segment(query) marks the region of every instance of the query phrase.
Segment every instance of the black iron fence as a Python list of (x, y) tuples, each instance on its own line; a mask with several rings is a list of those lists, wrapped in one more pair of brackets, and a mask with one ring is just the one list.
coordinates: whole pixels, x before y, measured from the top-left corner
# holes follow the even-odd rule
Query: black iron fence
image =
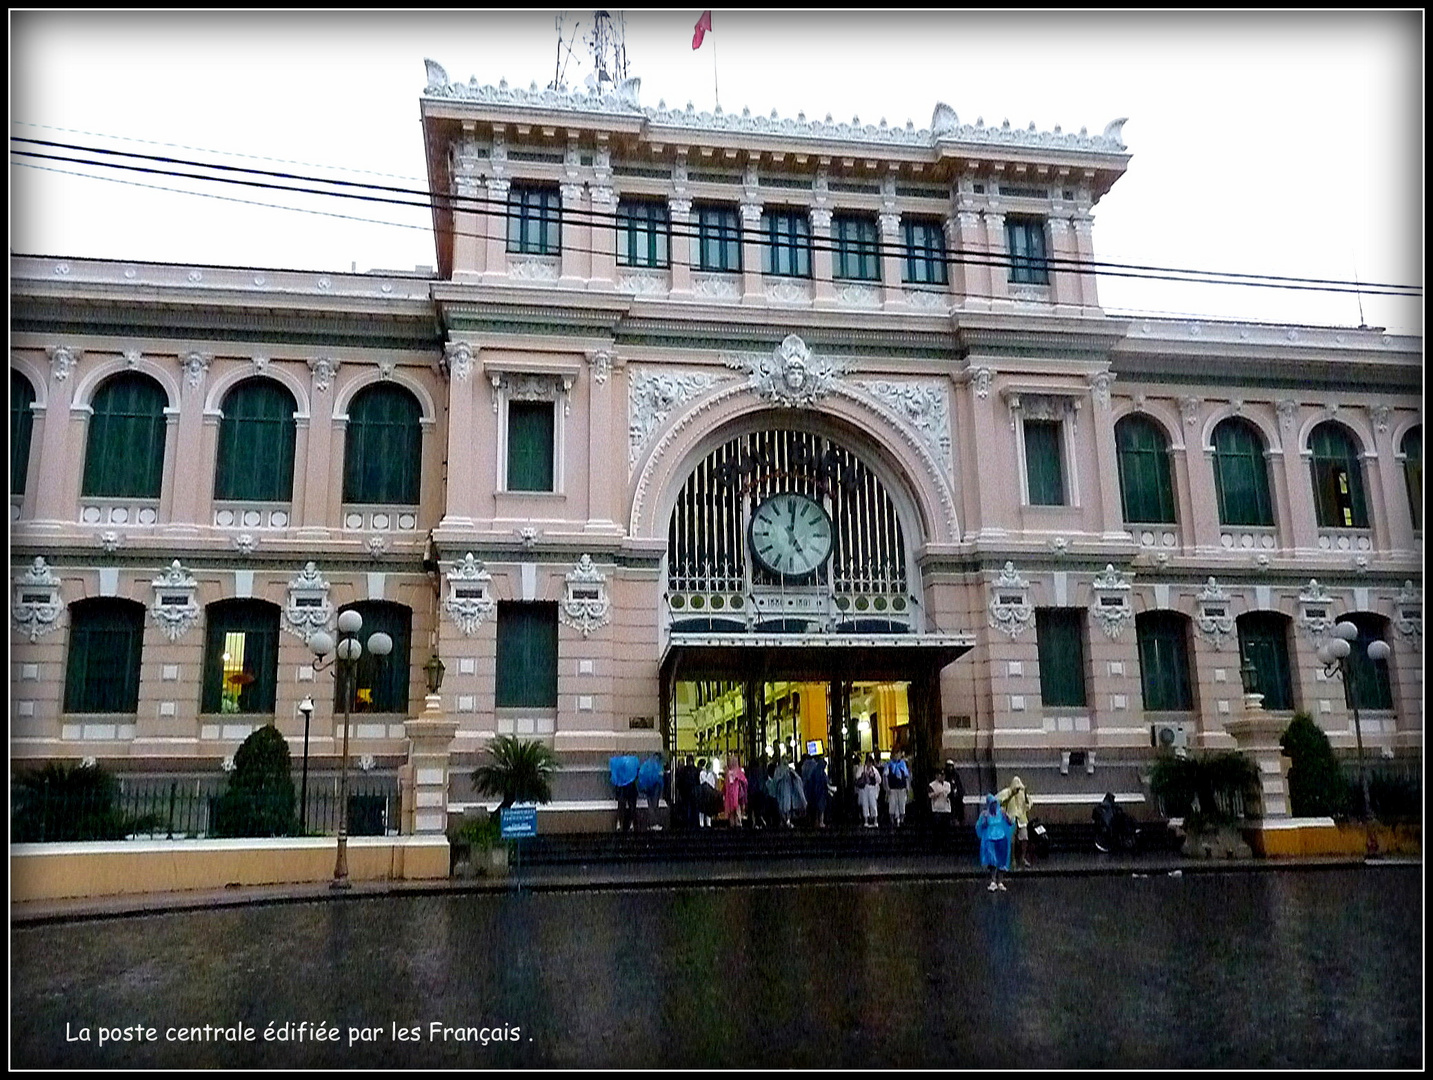
[[(1390, 822), (1422, 820), (1421, 790), (1422, 770), (1416, 761), (1381, 761), (1368, 765), (1369, 799), (1372, 816), (1381, 821)], [(1363, 808), (1363, 790), (1357, 762), (1342, 762), (1348, 792), (1345, 804), (1350, 814), (1358, 816)]]
[[(41, 784), (12, 784), (12, 843), (144, 838), (175, 839), (234, 835), (237, 820), (292, 821), (288, 835), (335, 835), (338, 830), (340, 807), (337, 777), (310, 778), (307, 804), (300, 813), (297, 789), (287, 806), (278, 806), (271, 795), (226, 795), (228, 787), (225, 777), (181, 778), (150, 777), (129, 778), (120, 776), (107, 788), (79, 790)], [(396, 775), (382, 776), (364, 775), (356, 781), (350, 777), (348, 796), (348, 833), (355, 836), (397, 834), (400, 820), (400, 794)]]

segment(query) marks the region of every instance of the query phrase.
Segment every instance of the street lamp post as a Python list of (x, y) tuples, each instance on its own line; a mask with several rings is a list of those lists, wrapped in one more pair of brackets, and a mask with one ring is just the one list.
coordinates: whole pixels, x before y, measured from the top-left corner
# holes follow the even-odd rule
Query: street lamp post
[[(334, 889), (349, 889), (347, 854), (347, 787), (352, 700), (355, 688), (357, 662), (364, 652), (357, 635), (362, 628), (362, 618), (358, 611), (350, 609), (340, 612), (337, 622), (339, 635), (336, 645), (331, 635), (321, 631), (310, 637), (309, 646), (315, 657), (315, 671), (333, 665), (344, 707), (344, 722), (339, 795), (340, 808), (335, 869), (330, 887)], [(390, 654), (393, 645), (391, 637), (379, 631), (368, 638), (368, 649), (376, 658)], [(331, 653), (334, 659), (325, 662), (324, 657)]]
[[(1345, 619), (1333, 627), (1333, 636), (1320, 647), (1317, 656), (1324, 666), (1325, 677), (1340, 677), (1345, 682), (1353, 716), (1362, 801), (1362, 814), (1366, 831), (1366, 855), (1374, 858), (1378, 853), (1377, 841), (1372, 828), (1370, 788), (1365, 761), (1358, 704), (1359, 688), (1354, 667), (1350, 661), (1353, 643), (1358, 637), (1358, 627)], [(1391, 650), (1387, 643), (1376, 639), (1367, 646), (1367, 657), (1373, 661), (1387, 660)]]
[(301, 819), (301, 832), (306, 833), (307, 786), (309, 755), (310, 722), (315, 708), (314, 702), (311, 696), (306, 696), (300, 703), (298, 707), (304, 719), (303, 759), (302, 760), (300, 809)]

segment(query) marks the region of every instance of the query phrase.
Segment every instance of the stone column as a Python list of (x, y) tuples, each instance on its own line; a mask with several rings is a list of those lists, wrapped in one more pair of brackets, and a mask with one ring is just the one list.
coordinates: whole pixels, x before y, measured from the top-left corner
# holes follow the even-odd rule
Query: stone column
[(1094, 482), (1097, 486), (1103, 538), (1110, 541), (1123, 541), (1129, 538), (1123, 523), (1123, 509), (1120, 495), (1118, 457), (1113, 424), (1110, 417), (1111, 407), (1110, 387), (1116, 376), (1107, 369), (1090, 376), (1091, 394), (1095, 405), (1093, 421), (1096, 468)]
[(1081, 303), (1081, 277), (1069, 265), (1070, 261), (1079, 259), (1079, 253), (1075, 245), (1069, 221), (1063, 218), (1051, 216), (1048, 220), (1051, 242), (1051, 299), (1058, 311), (1067, 312), (1071, 308), (1078, 308)]
[(82, 354), (79, 350), (64, 346), (48, 348), (51, 376), (45, 397), (44, 422), (36, 425), (37, 433), (32, 445), (32, 458), (38, 459), (37, 477), (55, 477), (56, 481), (39, 483), (33, 496), (34, 518), (27, 526), (30, 530), (55, 531), (78, 520), (78, 501), (84, 465), (85, 443), (92, 407), (73, 404), (73, 393), (77, 379), (76, 370)]
[(406, 720), (404, 726), (408, 741), (408, 761), (401, 771), (402, 805), (402, 831), (404, 835), (442, 834), (446, 832), (451, 748), (459, 723), (447, 718), (442, 709), (441, 694), (428, 694), (425, 699), (425, 709), (418, 717)]
[[(180, 406), (178, 410), (166, 410), (168, 425), (166, 444), (166, 497), (162, 502), (160, 520), (167, 523), (163, 530), (166, 535), (195, 535), (198, 525), (208, 526), (213, 523), (199, 516), (201, 498), (207, 504), (207, 494), (212, 492), (216, 461), (205, 455), (203, 401), (211, 358), (198, 352), (180, 356), (182, 372)], [(182, 465), (170, 469), (171, 461)]]
[(997, 210), (987, 210), (984, 215), (985, 233), (985, 251), (988, 261), (988, 289), (992, 305), (1005, 302), (1009, 295), (1010, 266), (1005, 234), (1005, 215)]
[(588, 353), (589, 375), (587, 388), (588, 408), (588, 446), (587, 459), (589, 496), (587, 530), (621, 536), (625, 530), (618, 522), (625, 489), (625, 472), (612, 464), (622, 462), (626, 453), (625, 394), (624, 381), (616, 370), (620, 366), (615, 348), (605, 347)]
[(478, 494), (480, 490), (478, 471), (480, 441), (486, 437), (487, 423), (480, 423), (476, 405), (476, 348), (468, 342), (448, 342), (445, 348), (449, 407), (446, 454), (448, 471), (447, 483), (443, 485), (445, 502), (442, 508), (439, 528), (472, 531), (478, 511)]
[(888, 305), (904, 303), (905, 295), (902, 279), (902, 264), (900, 222), (900, 215), (893, 211), (878, 214), (881, 249), (880, 254), (883, 305)]
[(670, 269), (670, 290), (672, 295), (688, 296), (691, 292), (691, 273), (698, 260), (698, 242), (692, 219), (692, 199), (683, 197), (673, 197), (668, 199), (670, 228), (669, 239)]
[(507, 277), (507, 203), (511, 181), (501, 177), (493, 177), (486, 182), (487, 203), (484, 216), (486, 237), (485, 244), (486, 255), (483, 265), (483, 274), (486, 278)]
[(762, 265), (762, 237), (760, 229), (763, 206), (756, 202), (743, 202), (740, 206), (742, 229), (742, 303), (764, 303), (764, 292)]
[[(563, 183), (560, 187), (562, 209), (560, 230), (561, 240), (559, 280), (572, 283), (598, 278), (597, 265), (604, 255), (612, 250), (614, 235), (612, 222), (604, 216), (594, 220), (593, 214), (603, 215), (613, 209), (597, 202), (595, 190), (590, 204), (583, 185), (576, 183)], [(615, 280), (615, 259), (613, 272), (606, 280)], [(612, 191), (606, 188), (609, 199)]]
[(832, 210), (822, 207), (813, 207), (809, 213), (811, 225), (813, 295), (815, 303), (825, 306), (834, 304), (834, 254), (832, 244)]
[(453, 235), (451, 275), (454, 281), (476, 278), (483, 273), (487, 263), (487, 223), (494, 220), (501, 221), (504, 207), (489, 205), (480, 174), (481, 163), (475, 138), (475, 124), (464, 123), (463, 139), (455, 147), (452, 192), (456, 196), (451, 213)]
[[(330, 503), (336, 501), (341, 507), (342, 463), (343, 439), (334, 436), (346, 422), (334, 418), (334, 393), (333, 382), (339, 365), (337, 360), (318, 358), (309, 360), (312, 376), (310, 395), (311, 407), (307, 457), (302, 464), (304, 471), (304, 497), (297, 514), (298, 537), (312, 539), (325, 539), (338, 521), (341, 511), (330, 512)], [(336, 456), (338, 460), (339, 491), (332, 492), (334, 471), (331, 459)]]
[[(1093, 265), (1094, 255), (1092, 237), (1092, 218), (1087, 214), (1074, 217), (1072, 224), (1074, 235), (1075, 256), (1085, 265)], [(1079, 287), (1079, 302), (1087, 307), (1096, 309), (1099, 307), (1096, 275), (1092, 272), (1082, 272), (1078, 275)]]
[(979, 258), (981, 232), (978, 213), (961, 211), (945, 219), (944, 226), (948, 252), (951, 258), (948, 268), (949, 287), (956, 305), (971, 308), (988, 307), (988, 268), (965, 260)]

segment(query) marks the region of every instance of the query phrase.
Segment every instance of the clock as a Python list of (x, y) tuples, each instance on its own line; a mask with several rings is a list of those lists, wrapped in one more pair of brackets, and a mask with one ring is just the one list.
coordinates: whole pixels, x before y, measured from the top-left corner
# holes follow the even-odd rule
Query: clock
[(831, 555), (833, 539), (832, 523), (824, 508), (810, 497), (794, 492), (775, 494), (758, 505), (753, 513), (749, 529), (750, 546), (757, 563), (770, 573), (786, 579), (807, 577), (814, 573)]

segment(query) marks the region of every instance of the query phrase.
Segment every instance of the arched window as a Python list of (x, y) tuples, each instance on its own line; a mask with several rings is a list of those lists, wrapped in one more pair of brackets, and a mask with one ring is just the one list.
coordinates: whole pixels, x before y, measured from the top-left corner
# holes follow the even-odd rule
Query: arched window
[(1135, 523), (1174, 523), (1176, 519), (1167, 441), (1160, 426), (1146, 416), (1132, 415), (1119, 420), (1115, 429), (1124, 521)]
[(413, 395), (399, 386), (380, 382), (361, 391), (351, 401), (346, 438), (343, 501), (347, 503), (373, 504), (377, 503), (415, 505), (419, 502), (421, 467), (421, 409)]
[(223, 399), (214, 497), (218, 499), (288, 501), (292, 498), (296, 423), (294, 398), (286, 388), (272, 379), (254, 378), (240, 383), (229, 391)]
[(11, 495), (24, 495), (33, 426), (33, 412), (31, 408), (36, 398), (35, 391), (28, 379), (17, 371), (11, 370)]
[(155, 380), (139, 373), (125, 373), (110, 378), (98, 390), (93, 398), (81, 495), (89, 497), (157, 498), (161, 492), (166, 436), (166, 394)]
[(1326, 422), (1314, 428), (1309, 437), (1314, 498), (1318, 524), (1323, 527), (1369, 527), (1362, 479), (1362, 468), (1355, 440), (1345, 428), (1336, 423)]
[(1213, 433), (1215, 482), (1221, 525), (1267, 526), (1275, 524), (1262, 438), (1254, 426), (1243, 420), (1233, 418), (1223, 421)]
[[(364, 646), (364, 651), (357, 664), (352, 713), (408, 713), (412, 617), (411, 609), (403, 605), (380, 601), (366, 601), (346, 605), (339, 610), (356, 610), (364, 621), (357, 637)], [(391, 636), (393, 646), (391, 654), (382, 658), (373, 656), (367, 647), (368, 638), (378, 631)], [(335, 712), (343, 711), (343, 687), (335, 686)]]
[(1423, 493), (1421, 463), (1421, 425), (1410, 429), (1401, 440), (1400, 449), (1403, 455), (1404, 476), (1409, 499), (1413, 528), (1420, 531), (1422, 525)]
[(1263, 707), (1267, 710), (1286, 711), (1294, 708), (1287, 639), (1290, 620), (1277, 612), (1257, 611), (1238, 616), (1237, 625), (1241, 658), (1247, 658), (1254, 666), (1257, 683), (1256, 692), (1263, 695)]
[(206, 608), (206, 637), (202, 707), (203, 713), (252, 714), (273, 713), (275, 705), (280, 612), (277, 606), (261, 600), (238, 599), (215, 602)]
[(1142, 613), (1136, 617), (1136, 630), (1144, 709), (1148, 711), (1190, 711), (1194, 707), (1188, 657), (1188, 618), (1175, 612), (1159, 610)]
[(65, 713), (137, 713), (138, 696), (145, 607), (137, 602), (114, 598), (94, 598), (75, 602), (70, 607), (70, 625), (64, 707)]
[(1368, 655), (1368, 647), (1374, 641), (1388, 641), (1387, 619), (1372, 613), (1352, 613), (1341, 616), (1339, 621), (1349, 621), (1359, 629), (1358, 638), (1352, 642), (1348, 662), (1348, 677), (1344, 689), (1346, 703), (1351, 709), (1355, 700), (1360, 709), (1390, 710), (1394, 707), (1387, 660), (1372, 660)]

